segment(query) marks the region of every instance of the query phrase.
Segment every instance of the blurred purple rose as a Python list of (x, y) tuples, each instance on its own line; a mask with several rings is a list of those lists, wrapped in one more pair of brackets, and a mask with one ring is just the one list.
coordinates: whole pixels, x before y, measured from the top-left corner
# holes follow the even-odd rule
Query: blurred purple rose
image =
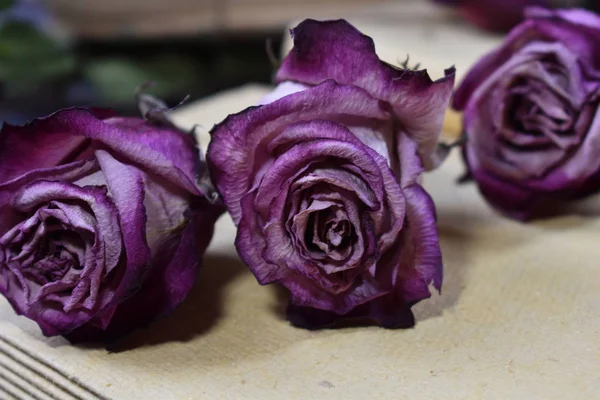
[(211, 239), (214, 222), (221, 211), (205, 200), (196, 180), (202, 166), (193, 138), (167, 125), (135, 118), (122, 118), (103, 110), (68, 109), (32, 122), (22, 127), (4, 125), (0, 133), (0, 292), (9, 300), (16, 312), (37, 322), (45, 335), (65, 335), (73, 341), (111, 339), (148, 323), (157, 316), (170, 312), (183, 300), (192, 287), (201, 255)]
[(436, 2), (448, 5), (456, 6), (461, 15), (468, 21), (481, 28), (494, 31), (506, 31), (514, 27), (524, 19), (524, 12), (527, 7), (534, 6), (550, 7), (552, 1), (548, 0), (435, 0)]
[(348, 318), (365, 318), (390, 328), (410, 326), (415, 322), (409, 307), (430, 295), (429, 283), (439, 290), (442, 282), (442, 263), (436, 227), (433, 201), (418, 182), (424, 163), (432, 161), (445, 110), (453, 88), (453, 72), (433, 83), (425, 71), (402, 70), (382, 62), (377, 57), (372, 40), (344, 21), (321, 22), (306, 20), (293, 30), (294, 47), (277, 73), (278, 88), (259, 105), (229, 117), (213, 129), (207, 158), (212, 177), (238, 229), (235, 247), (261, 284), (280, 283), (290, 291), (288, 318), (296, 325), (311, 328), (327, 326)]
[(507, 215), (520, 219), (531, 218), (555, 205), (554, 200), (583, 196), (600, 188), (600, 135), (598, 109), (600, 90), (600, 17), (593, 13), (581, 10), (547, 10), (534, 8), (527, 11), (528, 19), (509, 34), (502, 46), (481, 59), (468, 75), (455, 94), (454, 107), (464, 111), (464, 126), (467, 142), (463, 152), (470, 171), (488, 201)]

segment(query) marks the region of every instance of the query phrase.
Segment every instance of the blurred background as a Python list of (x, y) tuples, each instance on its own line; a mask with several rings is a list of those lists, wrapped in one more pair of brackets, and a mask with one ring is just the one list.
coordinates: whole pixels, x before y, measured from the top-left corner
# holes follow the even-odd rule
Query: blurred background
[(266, 48), (279, 57), (284, 30), (289, 21), (306, 16), (323, 17), (338, 17), (342, 9), (345, 16), (363, 13), (373, 6), (390, 2), (373, 0), (105, 0), (0, 0), (0, 120), (16, 124), (67, 106), (108, 106), (125, 113), (134, 113), (132, 97), (136, 87), (145, 82), (156, 82), (150, 91), (174, 105), (189, 94), (192, 100), (248, 82), (270, 82), (274, 68)]
[[(284, 32), (295, 21), (308, 17), (320, 19), (344, 17), (351, 20), (370, 21), (369, 35), (377, 36), (377, 28), (385, 27), (388, 50), (392, 57), (404, 58), (407, 53), (417, 53), (417, 61), (426, 61), (435, 55), (444, 68), (455, 63), (454, 59), (471, 61), (470, 57), (460, 56), (461, 44), (468, 36), (473, 54), (478, 55), (490, 47), (488, 37), (464, 21), (492, 31), (502, 31), (517, 23), (524, 7), (532, 3), (546, 5), (546, 0), (517, 1), (501, 0), (198, 0), (0, 0), (0, 121), (16, 124), (67, 106), (109, 106), (127, 114), (135, 113), (132, 100), (134, 91), (140, 84), (151, 81), (156, 83), (151, 92), (174, 106), (189, 94), (193, 100), (248, 82), (270, 82), (274, 71), (273, 57), (268, 57), (269, 51), (278, 58), (282, 51)], [(449, 24), (462, 29), (436, 32), (436, 27)], [(486, 41), (478, 48), (477, 40)]]

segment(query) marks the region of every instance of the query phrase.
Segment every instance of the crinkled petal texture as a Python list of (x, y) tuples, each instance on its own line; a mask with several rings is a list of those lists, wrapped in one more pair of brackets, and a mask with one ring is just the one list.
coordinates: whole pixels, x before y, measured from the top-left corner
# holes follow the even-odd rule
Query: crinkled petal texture
[[(436, 151), (445, 111), (450, 101), (454, 84), (454, 68), (448, 69), (445, 77), (433, 82), (425, 70), (416, 71), (397, 68), (378, 59), (373, 41), (344, 20), (319, 22), (314, 20), (306, 20), (291, 31), (294, 41), (294, 47), (284, 60), (276, 76), (278, 82), (291, 81), (306, 85), (316, 85), (331, 79), (340, 84), (357, 86), (367, 91), (372, 97), (385, 103), (398, 130), (412, 139), (418, 146), (419, 153), (426, 169), (433, 169), (441, 162)], [(396, 155), (392, 160), (393, 166), (399, 162)]]
[[(386, 327), (404, 327), (414, 322), (409, 306), (430, 296), (429, 285), (440, 288), (442, 279), (441, 258), (436, 228), (433, 203), (417, 181), (423, 169), (416, 141), (390, 122), (391, 109), (363, 88), (327, 80), (313, 87), (279, 87), (269, 99), (276, 101), (231, 116), (213, 129), (207, 158), (212, 177), (238, 229), (235, 243), (239, 254), (261, 284), (280, 283), (290, 291), (289, 319), (295, 324), (311, 328), (318, 328), (348, 318), (367, 318)], [(391, 168), (391, 159), (397, 160), (396, 168)]]
[(580, 10), (561, 10), (555, 11), (533, 8), (527, 11), (528, 19), (511, 32), (502, 46), (485, 57), (470, 71), (454, 97), (454, 108), (464, 111), (464, 127), (468, 140), (464, 150), (465, 158), (472, 175), (491, 204), (511, 217), (526, 219), (554, 212), (556, 201), (582, 196), (597, 190), (600, 173), (600, 119), (597, 115), (600, 84), (600, 18), (595, 14)]
[[(18, 312), (36, 321), (46, 335), (66, 335), (74, 341), (112, 339), (169, 312), (185, 298), (193, 282), (200, 255), (208, 244), (219, 209), (204, 203), (196, 182), (200, 159), (192, 139), (175, 130), (149, 124), (142, 120), (116, 117), (106, 112), (69, 109), (35, 121), (23, 127), (4, 126), (0, 134), (0, 290)], [(196, 229), (196, 222), (205, 229)]]

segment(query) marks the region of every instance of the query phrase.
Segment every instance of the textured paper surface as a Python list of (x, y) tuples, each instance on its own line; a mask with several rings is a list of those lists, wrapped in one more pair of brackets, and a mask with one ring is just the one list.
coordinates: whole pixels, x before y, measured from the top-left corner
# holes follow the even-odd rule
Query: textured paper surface
[[(582, 210), (587, 216), (572, 215), (527, 225), (500, 218), (486, 205), (473, 184), (459, 186), (454, 183), (464, 170), (457, 153), (440, 170), (425, 177), (425, 185), (437, 203), (439, 229), (445, 264), (445, 282), (443, 293), (414, 307), (418, 322), (414, 330), (388, 331), (374, 327), (310, 332), (291, 327), (284, 318), (285, 295), (273, 287), (260, 287), (238, 259), (233, 246), (235, 230), (228, 216), (220, 219), (197, 284), (187, 301), (172, 315), (134, 334), (109, 351), (99, 347), (71, 347), (61, 338), (45, 339), (35, 324), (15, 315), (5, 301), (0, 299), (0, 398), (51, 399), (361, 399), (596, 399), (600, 389), (600, 199), (591, 199)], [(208, 144), (208, 130), (225, 116), (255, 103), (268, 89), (257, 86), (246, 86), (197, 103), (178, 112), (177, 121), (185, 127), (200, 123), (198, 131), (202, 145)]]

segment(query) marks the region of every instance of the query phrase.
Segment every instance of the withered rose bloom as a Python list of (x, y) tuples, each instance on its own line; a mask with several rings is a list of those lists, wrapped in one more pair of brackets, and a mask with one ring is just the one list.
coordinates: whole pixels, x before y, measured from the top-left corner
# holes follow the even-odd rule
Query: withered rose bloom
[(261, 284), (277, 282), (287, 288), (290, 294), (288, 317), (296, 325), (311, 328), (327, 326), (349, 318), (368, 319), (388, 328), (411, 326), (415, 321), (409, 307), (430, 295), (429, 284), (440, 290), (442, 282), (442, 263), (435, 221), (434, 203), (418, 182), (425, 165), (434, 167), (437, 140), (453, 86), (453, 71), (437, 82), (432, 82), (426, 72), (400, 69), (379, 61), (373, 42), (345, 21), (319, 22), (308, 19), (293, 30), (294, 46), (277, 73), (280, 86), (259, 105), (229, 117), (213, 129), (207, 158), (211, 175), (238, 229), (235, 247)]
[[(75, 341), (113, 339), (173, 310), (186, 296), (194, 282), (201, 255), (211, 239), (214, 222), (221, 211), (205, 200), (197, 179), (203, 167), (193, 138), (164, 123), (166, 119), (156, 122), (133, 118), (123, 118), (102, 110), (67, 109), (20, 127), (4, 125), (0, 133), (0, 292), (9, 300), (16, 312), (37, 322), (45, 335), (64, 335)], [(146, 114), (154, 118), (165, 111), (152, 109)]]
[(528, 19), (509, 34), (502, 46), (486, 56), (473, 68), (459, 88), (454, 99), (454, 108), (464, 111), (464, 126), (467, 142), (463, 152), (471, 174), (477, 182), (482, 193), (491, 204), (509, 216), (520, 219), (526, 219), (553, 212), (555, 201), (580, 197), (600, 189), (600, 135), (598, 111), (600, 82), (600, 18), (595, 14), (581, 10), (560, 10), (552, 11), (536, 8), (527, 10)]

